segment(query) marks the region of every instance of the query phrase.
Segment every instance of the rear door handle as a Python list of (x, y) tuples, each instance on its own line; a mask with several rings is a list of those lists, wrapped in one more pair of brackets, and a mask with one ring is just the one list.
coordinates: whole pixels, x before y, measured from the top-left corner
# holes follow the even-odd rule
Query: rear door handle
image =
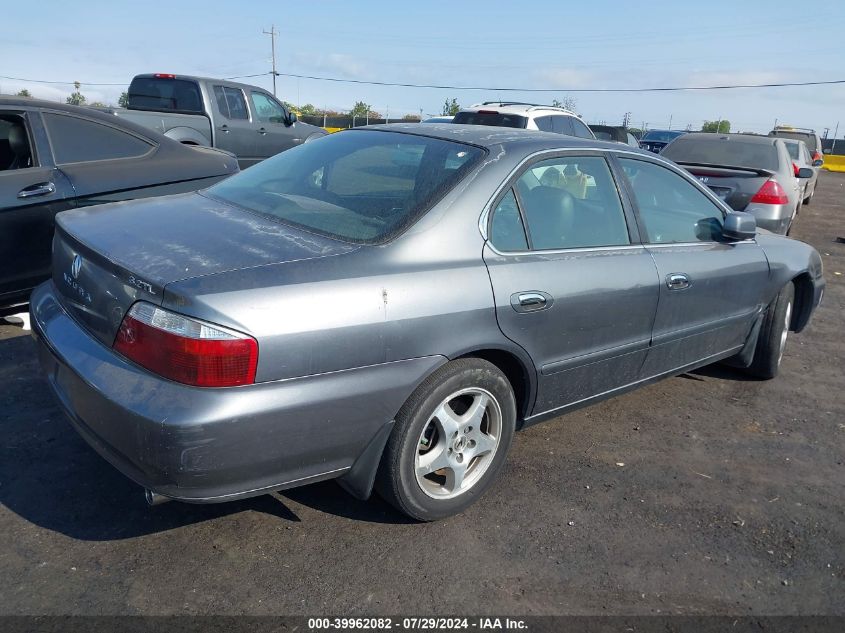
[(225, 124), (221, 126), (220, 127), (219, 129), (223, 132), (228, 134), (229, 133), (229, 129), (227, 125)]
[(262, 127), (257, 130), (259, 134), (265, 135), (267, 131), (266, 130), (264, 127)]
[(525, 291), (513, 294), (511, 297), (511, 306), (518, 312), (533, 312), (546, 309), (552, 306), (553, 300), (551, 296), (547, 293), (539, 291)]
[(689, 277), (685, 274), (681, 273), (671, 273), (666, 276), (667, 287), (672, 290), (680, 290), (688, 288), (690, 285)]
[(18, 198), (22, 199), (39, 196), (55, 193), (56, 188), (53, 182), (45, 182), (44, 183), (40, 183), (29, 186), (21, 190), (17, 195)]

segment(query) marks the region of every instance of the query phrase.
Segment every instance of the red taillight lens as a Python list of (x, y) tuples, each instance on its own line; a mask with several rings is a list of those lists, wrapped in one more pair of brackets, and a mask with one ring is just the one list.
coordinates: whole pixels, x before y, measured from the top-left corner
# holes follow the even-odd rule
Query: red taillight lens
[(784, 190), (778, 182), (773, 179), (768, 179), (750, 201), (753, 203), (770, 204), (784, 204), (788, 203), (788, 198)]
[(257, 342), (251, 337), (176, 314), (144, 302), (137, 302), (125, 315), (114, 342), (113, 349), (139, 365), (165, 378), (189, 385), (203, 387), (227, 387), (254, 383), (258, 352)]
[(823, 154), (817, 150), (815, 150), (812, 155), (812, 159), (814, 162), (819, 160), (823, 160)]
[(798, 177), (799, 173), (799, 166), (795, 163), (793, 162), (792, 164), (795, 178), (796, 177)]

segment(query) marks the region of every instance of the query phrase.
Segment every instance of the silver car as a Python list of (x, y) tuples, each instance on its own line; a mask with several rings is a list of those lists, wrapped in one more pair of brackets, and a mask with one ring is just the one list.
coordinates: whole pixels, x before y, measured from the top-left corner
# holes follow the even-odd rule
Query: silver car
[(759, 227), (781, 234), (788, 234), (792, 226), (802, 201), (802, 191), (799, 179), (812, 177), (811, 168), (795, 170), (784, 140), (775, 137), (747, 134), (688, 133), (673, 140), (661, 153), (696, 176), (733, 209), (753, 214)]
[[(820, 168), (813, 160), (805, 143), (799, 140), (783, 139), (794, 165), (794, 172), (799, 181), (802, 203), (809, 204), (814, 195)], [(804, 171), (805, 177), (799, 177), (799, 173), (801, 169), (809, 169), (809, 172)]]
[(819, 254), (807, 244), (756, 231), (753, 216), (732, 211), (706, 187), (670, 162), (652, 153), (615, 144), (551, 134), (484, 126), (399, 124), (343, 131), (285, 152), (199, 193), (74, 210), (58, 214), (52, 280), (38, 287), (31, 298), (32, 326), (45, 376), (77, 431), (108, 461), (147, 490), (148, 501), (220, 502), (333, 478), (354, 495), (366, 499), (374, 488), (401, 511), (422, 521), (459, 513), (486, 492), (502, 468), (514, 431), (668, 376), (725, 359), (764, 379), (777, 374), (789, 332), (805, 329), (825, 287)]

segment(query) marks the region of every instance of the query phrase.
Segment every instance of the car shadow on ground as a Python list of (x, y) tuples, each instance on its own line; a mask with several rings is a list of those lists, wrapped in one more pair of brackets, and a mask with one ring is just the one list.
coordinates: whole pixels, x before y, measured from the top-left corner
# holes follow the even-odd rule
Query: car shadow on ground
[(247, 511), (261, 512), (283, 521), (300, 522), (301, 518), (293, 508), (300, 504), (316, 511), (359, 521), (385, 523), (405, 523), (405, 518), (375, 496), (369, 501), (357, 501), (333, 482), (325, 482), (295, 489), (228, 503), (199, 505), (173, 502), (153, 507), (146, 505), (142, 488), (125, 477), (104, 460), (77, 435), (57, 405), (47, 383), (41, 378), (32, 341), (29, 335), (0, 339), (0, 504), (31, 523), (79, 540), (102, 541), (126, 539), (183, 527)]

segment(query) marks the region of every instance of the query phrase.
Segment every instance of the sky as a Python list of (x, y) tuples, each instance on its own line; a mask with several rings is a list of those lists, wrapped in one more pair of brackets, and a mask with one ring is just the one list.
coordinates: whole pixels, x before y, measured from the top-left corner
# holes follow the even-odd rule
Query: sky
[[(186, 0), (128, 2), (117, 0), (44, 1), (11, 3), (3, 9), (5, 28), (0, 47), (0, 93), (13, 93), (25, 87), (36, 97), (64, 100), (78, 80), (87, 99), (114, 103), (136, 73), (159, 72), (228, 77), (270, 72), (270, 37), (261, 32), (276, 25), (276, 70), (285, 73), (355, 80), (493, 88), (553, 88), (554, 93), (390, 87), (277, 77), (277, 95), (286, 101), (343, 111), (360, 99), (393, 119), (408, 114), (439, 115), (445, 100), (455, 98), (464, 106), (495, 98), (540, 103), (574, 96), (577, 110), (588, 123), (620, 124), (625, 113), (630, 111), (632, 127), (699, 129), (705, 120), (729, 119), (734, 131), (767, 132), (777, 122), (833, 132), (840, 122), (838, 138), (845, 138), (845, 85), (653, 93), (613, 93), (575, 92), (593, 88), (634, 88), (845, 80), (845, 1), (816, 0), (812, 3), (745, 0), (697, 2), (563, 1), (367, 2), (313, 2)], [(270, 74), (241, 80), (271, 89)], [(67, 82), (63, 84), (34, 83), (18, 79)]]

